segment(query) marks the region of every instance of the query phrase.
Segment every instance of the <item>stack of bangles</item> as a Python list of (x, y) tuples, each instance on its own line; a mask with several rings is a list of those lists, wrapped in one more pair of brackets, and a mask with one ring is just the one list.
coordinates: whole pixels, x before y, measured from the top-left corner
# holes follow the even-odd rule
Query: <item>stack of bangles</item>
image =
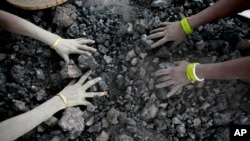
[(184, 18), (180, 21), (182, 29), (183, 29), (187, 36), (188, 35), (189, 35), (193, 33), (193, 30), (190, 25), (186, 17)]
[(199, 63), (191, 63), (189, 64), (188, 64), (187, 68), (186, 73), (188, 80), (189, 80), (193, 83), (196, 81), (204, 81), (204, 78), (201, 79), (197, 77), (196, 72), (195, 70), (197, 65), (199, 65)]

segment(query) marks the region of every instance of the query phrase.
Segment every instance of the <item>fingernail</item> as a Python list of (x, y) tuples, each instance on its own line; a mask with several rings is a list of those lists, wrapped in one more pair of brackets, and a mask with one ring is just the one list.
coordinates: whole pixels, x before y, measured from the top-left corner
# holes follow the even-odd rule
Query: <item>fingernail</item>
[(99, 82), (101, 80), (103, 79), (100, 77), (98, 77)]

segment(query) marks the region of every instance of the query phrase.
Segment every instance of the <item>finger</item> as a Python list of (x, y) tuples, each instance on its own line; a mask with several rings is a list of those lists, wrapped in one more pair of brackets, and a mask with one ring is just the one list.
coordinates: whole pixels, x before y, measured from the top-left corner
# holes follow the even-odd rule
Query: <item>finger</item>
[(175, 94), (179, 89), (185, 85), (186, 84), (181, 84), (176, 86), (172, 89), (170, 90), (172, 91), (168, 92), (167, 97), (168, 98)]
[(170, 80), (171, 76), (169, 75), (165, 76), (164, 76), (158, 79), (158, 82), (163, 82), (169, 80)]
[(90, 98), (96, 96), (102, 96), (107, 95), (107, 92), (90, 92), (86, 93), (86, 96), (84, 97)]
[(89, 71), (88, 71), (81, 77), (77, 83), (81, 85), (82, 84), (83, 84), (90, 75), (92, 72), (90, 69)]
[(169, 86), (174, 84), (174, 81), (170, 80), (168, 81), (166, 81), (162, 83), (156, 85), (156, 88), (161, 88)]
[(85, 100), (83, 100), (82, 105), (88, 106), (89, 105), (93, 105), (93, 104)]
[(90, 39), (78, 38), (77, 41), (81, 44), (91, 44), (95, 43), (95, 41)]
[(100, 81), (101, 81), (101, 77), (97, 77), (97, 78), (91, 80), (87, 82), (83, 85), (83, 89), (86, 90), (90, 87), (94, 85)]
[(95, 48), (84, 45), (80, 45), (79, 47), (78, 45), (78, 49), (80, 49), (88, 51), (96, 52), (97, 50)]
[(71, 85), (75, 84), (76, 80), (72, 80), (68, 85), (68, 86)]
[(64, 54), (63, 56), (62, 54), (62, 57), (66, 63), (66, 65), (70, 63), (69, 57), (68, 54)]
[(168, 75), (170, 72), (170, 68), (168, 69), (163, 69), (156, 71), (154, 75), (157, 76), (164, 75)]
[(86, 51), (80, 50), (77, 50), (73, 51), (74, 53), (79, 54), (85, 54), (91, 56), (91, 53), (90, 53)]
[(151, 45), (151, 48), (155, 48), (169, 41), (169, 39), (161, 38), (163, 39), (161, 39), (155, 43)]
[(161, 32), (165, 30), (165, 27), (163, 27), (155, 29), (150, 32), (152, 34), (153, 33), (160, 32), (161, 30)]
[(181, 43), (181, 41), (176, 41), (173, 43), (172, 44), (170, 48), (171, 50), (175, 48), (175, 47)]
[(172, 23), (170, 22), (163, 22), (158, 25), (160, 26), (167, 26)]
[(157, 32), (159, 33), (155, 33), (148, 36), (147, 39), (152, 39), (159, 38), (164, 36), (164, 32)]

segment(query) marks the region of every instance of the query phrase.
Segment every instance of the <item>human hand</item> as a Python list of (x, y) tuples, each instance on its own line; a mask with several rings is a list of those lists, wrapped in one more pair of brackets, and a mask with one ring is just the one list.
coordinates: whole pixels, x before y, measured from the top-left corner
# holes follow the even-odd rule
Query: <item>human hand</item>
[(172, 41), (173, 41), (172, 46), (171, 44), (171, 49), (175, 47), (181, 43), (182, 42), (186, 40), (186, 35), (181, 26), (180, 21), (176, 21), (178, 22), (164, 22), (159, 25), (160, 27), (151, 31), (149, 36), (146, 38), (151, 39), (162, 38), (156, 42), (150, 46), (152, 47), (150, 48), (155, 48), (161, 45), (162, 45), (167, 42)]
[(83, 84), (87, 79), (88, 77), (91, 73), (91, 71), (89, 71), (83, 75), (78, 81), (78, 82), (75, 83), (75, 81), (70, 82), (59, 94), (66, 99), (64, 102), (66, 105), (66, 107), (74, 106), (79, 105), (93, 105), (84, 98), (90, 98), (96, 96), (102, 96), (107, 95), (107, 92), (86, 92), (86, 90), (92, 86), (97, 83), (101, 80), (101, 77), (96, 78), (92, 80), (88, 81), (84, 84)]
[(61, 39), (60, 41), (55, 48), (55, 50), (65, 61), (67, 65), (70, 61), (69, 58), (69, 54), (83, 54), (92, 55), (87, 51), (96, 52), (96, 49), (88, 46), (87, 44), (92, 44), (96, 42), (93, 40), (81, 38), (77, 38), (79, 39)]
[(178, 90), (183, 86), (189, 83), (191, 83), (190, 82), (187, 77), (186, 72), (187, 67), (189, 63), (190, 62), (184, 61), (177, 62), (178, 64), (178, 66), (177, 67), (173, 67), (165, 69), (162, 69), (155, 72), (155, 76), (158, 77), (160, 77), (157, 82), (159, 83), (156, 86), (156, 88), (161, 88), (166, 87), (172, 85), (173, 85), (173, 87), (169, 93), (168, 91), (167, 97), (169, 97), (173, 95)]

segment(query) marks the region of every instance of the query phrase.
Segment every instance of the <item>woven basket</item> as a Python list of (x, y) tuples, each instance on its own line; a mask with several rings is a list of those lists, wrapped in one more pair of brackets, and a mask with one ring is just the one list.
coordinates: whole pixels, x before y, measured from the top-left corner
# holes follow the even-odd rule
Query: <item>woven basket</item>
[(13, 5), (22, 9), (29, 10), (37, 10), (44, 9), (59, 5), (67, 1), (68, 0), (8, 0), (6, 1)]

